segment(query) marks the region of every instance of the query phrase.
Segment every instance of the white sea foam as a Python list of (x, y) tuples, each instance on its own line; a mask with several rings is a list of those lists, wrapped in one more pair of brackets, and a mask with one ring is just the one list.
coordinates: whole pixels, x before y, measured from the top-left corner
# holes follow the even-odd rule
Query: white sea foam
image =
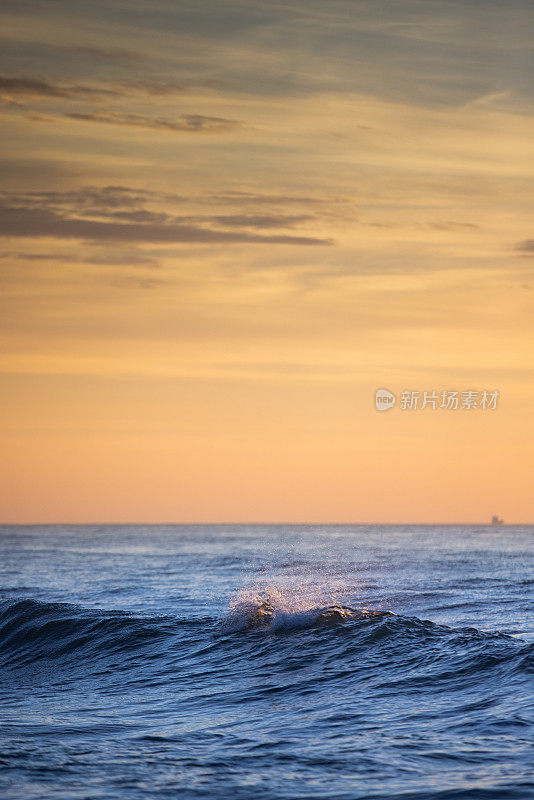
[(304, 628), (322, 624), (334, 623), (365, 616), (369, 613), (365, 609), (356, 610), (332, 601), (322, 590), (318, 592), (315, 588), (284, 588), (270, 587), (258, 592), (251, 590), (241, 590), (229, 604), (228, 612), (223, 622), (223, 629), (228, 632), (234, 632), (256, 628), (268, 629), (274, 631), (286, 629)]

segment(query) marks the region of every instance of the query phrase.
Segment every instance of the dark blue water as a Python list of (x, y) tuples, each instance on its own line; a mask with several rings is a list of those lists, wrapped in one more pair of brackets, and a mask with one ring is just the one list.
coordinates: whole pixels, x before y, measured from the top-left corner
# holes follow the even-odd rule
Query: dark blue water
[(287, 798), (440, 800), (533, 798), (534, 528), (435, 527), (173, 526), (0, 527), (0, 795), (7, 800), (180, 798), (280, 799)]

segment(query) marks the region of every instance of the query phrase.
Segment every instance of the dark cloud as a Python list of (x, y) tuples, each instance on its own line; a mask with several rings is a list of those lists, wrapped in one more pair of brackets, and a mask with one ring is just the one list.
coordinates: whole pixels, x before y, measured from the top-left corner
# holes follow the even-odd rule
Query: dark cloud
[(133, 80), (131, 81), (121, 82), (121, 86), (126, 93), (135, 92), (144, 93), (157, 96), (163, 96), (175, 94), (179, 94), (187, 92), (190, 87), (184, 83), (171, 80), (167, 81), (147, 80)]
[(174, 216), (161, 212), (155, 212), (142, 208), (137, 210), (115, 211), (109, 211), (101, 210), (97, 215), (109, 219), (118, 219), (129, 222), (146, 223), (208, 224), (226, 228), (255, 228), (260, 229), (283, 228), (292, 228), (301, 223), (315, 219), (310, 215), (286, 215), (282, 214), (260, 215), (242, 215), (238, 214), (222, 215), (204, 215), (200, 214), (183, 216)]
[(96, 46), (92, 44), (81, 45), (68, 44), (56, 42), (52, 43), (35, 39), (31, 40), (14, 40), (10, 37), (0, 36), (0, 44), (3, 53), (15, 49), (16, 53), (26, 57), (30, 56), (33, 61), (44, 58), (48, 59), (53, 58), (55, 62), (65, 56), (88, 56), (94, 66), (95, 61), (114, 62), (131, 62), (146, 61), (149, 57), (139, 51), (118, 47), (108, 47)]
[(434, 230), (449, 231), (460, 229), (478, 229), (481, 227), (478, 225), (473, 223), (450, 221), (446, 221), (442, 222), (436, 222), (428, 223), (427, 227)]
[(169, 215), (162, 212), (155, 212), (144, 209), (136, 209), (138, 210), (108, 212), (107, 216), (110, 218), (123, 220), (128, 222), (145, 223), (163, 223), (169, 221)]
[[(225, 83), (215, 79), (187, 79), (183, 81), (172, 79), (150, 79), (120, 80), (104, 87), (79, 84), (64, 85), (36, 76), (16, 76), (0, 75), (0, 99), (5, 103), (7, 108), (23, 109), (20, 100), (37, 99), (65, 99), (96, 103), (106, 99), (140, 95), (160, 97), (186, 93), (192, 89), (220, 89)], [(160, 118), (151, 127), (167, 127), (171, 129), (182, 129), (174, 127), (183, 124), (196, 129), (211, 123), (229, 123), (236, 124), (236, 120), (226, 120), (198, 115), (185, 115), (177, 122)], [(143, 115), (111, 113), (108, 119), (93, 119), (92, 115), (86, 115), (92, 121), (105, 121), (117, 124), (143, 124)], [(102, 57), (111, 53), (97, 48), (82, 48), (89, 55), (93, 53)], [(39, 121), (46, 121), (46, 117), (33, 118)], [(84, 114), (76, 118), (85, 118)]]
[(311, 215), (218, 215), (207, 218), (211, 221), (224, 226), (235, 227), (276, 228), (284, 227), (282, 228), (293, 227), (300, 223), (314, 219)]
[(65, 262), (75, 260), (74, 258), (66, 254), (61, 254), (39, 253), (33, 252), (29, 253), (19, 252), (5, 252), (0, 252), (0, 259), (12, 259), (34, 261), (51, 261), (49, 260)]
[(185, 93), (193, 88), (200, 89), (221, 89), (228, 85), (226, 81), (215, 79), (194, 79), (189, 78), (179, 81), (172, 79), (142, 79), (123, 81), (119, 84), (127, 94), (133, 92), (137, 92), (155, 96), (164, 96)]
[(80, 85), (60, 86), (35, 77), (18, 77), (0, 76), (0, 97), (8, 98), (21, 97), (40, 97), (62, 99), (87, 99), (92, 100), (105, 96), (117, 96), (118, 92), (114, 90)]
[(159, 267), (161, 262), (157, 259), (150, 256), (146, 256), (141, 253), (131, 253), (117, 252), (113, 251), (104, 253), (85, 256), (80, 256), (76, 254), (60, 253), (22, 252), (5, 251), (0, 253), (0, 259), (14, 259), (24, 261), (46, 261), (66, 263), (77, 263), (100, 266), (120, 266), (147, 267), (154, 268)]
[[(296, 235), (295, 230), (299, 226), (321, 218), (321, 208), (313, 209), (318, 213), (283, 214), (283, 196), (258, 195), (262, 201), (273, 199), (273, 210), (267, 208), (267, 202), (260, 202), (259, 213), (245, 213), (253, 207), (247, 201), (256, 195), (244, 193), (247, 200), (241, 214), (239, 207), (242, 194), (229, 192), (226, 198), (234, 213), (212, 214), (200, 213), (200, 207), (214, 203), (214, 196), (188, 197), (151, 189), (139, 189), (122, 185), (110, 185), (102, 187), (88, 186), (66, 191), (15, 192), (0, 194), (0, 203), (4, 212), (0, 224), (0, 236), (50, 236), (60, 239), (84, 239), (91, 242), (126, 243), (146, 242), (171, 244), (183, 242), (264, 242), (302, 244), (333, 244), (330, 240), (308, 235)], [(106, 253), (101, 263), (118, 263)], [(187, 213), (177, 214), (176, 209), (182, 207), (187, 208)], [(291, 203), (297, 199), (291, 196)], [(126, 263), (135, 263), (128, 259)]]
[(534, 239), (527, 239), (520, 242), (516, 245), (516, 250), (523, 256), (534, 256)]
[(111, 285), (118, 288), (129, 288), (149, 290), (157, 288), (162, 285), (166, 285), (168, 281), (152, 278), (137, 278), (125, 276), (119, 276), (110, 281)]
[(89, 256), (85, 256), (79, 260), (83, 263), (92, 265), (115, 266), (122, 266), (145, 267), (156, 268), (160, 266), (160, 261), (155, 258), (136, 253), (105, 253)]
[(68, 118), (79, 121), (148, 128), (176, 132), (209, 133), (220, 132), (234, 129), (239, 127), (243, 127), (243, 123), (238, 120), (194, 114), (182, 115), (177, 119), (171, 119), (130, 113), (110, 112), (80, 113), (71, 112), (64, 115)]
[[(288, 205), (331, 203), (325, 199), (291, 196), (242, 194), (238, 192), (219, 195), (184, 196), (157, 190), (145, 190), (119, 185), (111, 185), (103, 187), (83, 187), (79, 189), (61, 192), (53, 191), (3, 193), (4, 201), (7, 205), (46, 209), (73, 213), (77, 216), (93, 216), (138, 223), (205, 223), (226, 227), (246, 227), (263, 228), (292, 227), (311, 220), (316, 216), (308, 213), (298, 214), (284, 214), (278, 210), (287, 200)], [(262, 211), (270, 202), (275, 210), (270, 213), (240, 213), (203, 215), (198, 213), (176, 216), (166, 212), (146, 208), (147, 204), (189, 206), (224, 204), (238, 208), (245, 197), (245, 207), (252, 205), (257, 198)]]
[[(234, 92), (278, 97), (320, 95), (328, 91), (368, 95), (433, 107), (441, 105), (458, 107), (501, 88), (508, 90), (520, 109), (531, 94), (530, 32), (532, 25), (532, 4), (524, 0), (491, 3), (480, 0), (429, 2), (422, 0), (373, 3), (366, 0), (339, 0), (327, 5), (319, 0), (285, 3), (269, 0), (261, 3), (203, 0), (193, 3), (68, 3), (3, 0), (23, 25), (26, 16), (25, 34), (53, 25), (58, 37), (67, 19), (72, 39), (83, 37), (81, 44), (59, 44), (55, 54), (51, 44), (29, 39), (11, 41), (14, 63), (65, 63), (85, 72), (90, 68), (132, 67), (122, 59), (145, 59), (143, 78), (151, 79), (150, 69), (169, 70), (178, 63), (187, 76), (223, 78)], [(126, 43), (126, 49), (112, 45)]]
[(281, 195), (240, 191), (230, 191), (205, 195), (189, 196), (155, 190), (143, 189), (121, 185), (110, 185), (102, 187), (85, 186), (75, 190), (61, 192), (55, 191), (26, 192), (9, 195), (10, 204), (39, 205), (58, 207), (92, 208), (97, 209), (137, 209), (146, 202), (191, 203), (206, 205), (223, 205), (236, 207), (269, 206), (276, 208), (284, 206), (329, 206), (351, 203), (350, 198), (332, 197), (318, 197), (302, 195)]
[(312, 237), (283, 235), (262, 236), (258, 234), (206, 228), (181, 222), (136, 224), (129, 222), (101, 221), (91, 219), (68, 216), (46, 208), (40, 208), (0, 204), (0, 235), (8, 237), (51, 237), (57, 239), (82, 239), (92, 241), (119, 242), (188, 243), (259, 243), (305, 245), (324, 245), (333, 244), (330, 240)]
[(308, 204), (314, 204), (346, 202), (346, 198), (328, 198), (328, 202), (323, 198), (310, 196), (294, 195), (276, 195), (234, 190), (226, 192), (212, 195), (208, 199), (213, 202), (240, 205), (256, 205), (269, 204), (273, 205)]
[(89, 186), (74, 190), (66, 191), (47, 191), (16, 193), (6, 193), (3, 197), (8, 199), (8, 205), (21, 205), (31, 207), (42, 207), (52, 209), (66, 209), (73, 210), (78, 213), (95, 212), (104, 212), (119, 209), (123, 211), (131, 209), (137, 213), (140, 209), (140, 205), (151, 199), (165, 199), (166, 195), (157, 192), (116, 185), (109, 185), (104, 187), (93, 187)]

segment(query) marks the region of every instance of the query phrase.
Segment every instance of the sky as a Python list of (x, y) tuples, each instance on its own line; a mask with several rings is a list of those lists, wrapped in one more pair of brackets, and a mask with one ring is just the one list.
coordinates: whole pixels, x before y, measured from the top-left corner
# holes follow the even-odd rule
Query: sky
[[(533, 523), (534, 384), (533, 57), (534, 5), (528, 0), (154, 0), (3, 1), (0, 16), (1, 191), (0, 196), (0, 521), (8, 523), (161, 522), (478, 523), (497, 513), (510, 523)], [(374, 392), (384, 388), (396, 395), (395, 408), (377, 411)], [(458, 408), (441, 407), (444, 392), (457, 392)], [(484, 406), (483, 393), (498, 392), (496, 407)], [(416, 409), (405, 398), (416, 392)]]

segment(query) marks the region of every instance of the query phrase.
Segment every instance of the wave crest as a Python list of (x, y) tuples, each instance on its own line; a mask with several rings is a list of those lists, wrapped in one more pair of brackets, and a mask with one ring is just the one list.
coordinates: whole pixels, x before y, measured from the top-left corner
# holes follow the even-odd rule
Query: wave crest
[(166, 633), (165, 626), (158, 620), (136, 618), (119, 611), (100, 611), (92, 609), (84, 609), (65, 603), (51, 603), (30, 599), (17, 599), (0, 603), (0, 659), (7, 658), (9, 664), (15, 661), (29, 664), (43, 658), (58, 658), (82, 650), (92, 657), (103, 655), (107, 652), (133, 649), (141, 644), (161, 639)]
[(362, 609), (358, 610), (338, 603), (332, 603), (324, 605), (317, 605), (317, 598), (299, 593), (279, 590), (275, 588), (266, 590), (258, 594), (250, 591), (241, 591), (230, 604), (227, 615), (222, 624), (223, 630), (228, 633), (256, 629), (267, 629), (273, 631), (341, 624), (348, 620), (361, 619), (378, 615), (382, 616), (385, 612)]

